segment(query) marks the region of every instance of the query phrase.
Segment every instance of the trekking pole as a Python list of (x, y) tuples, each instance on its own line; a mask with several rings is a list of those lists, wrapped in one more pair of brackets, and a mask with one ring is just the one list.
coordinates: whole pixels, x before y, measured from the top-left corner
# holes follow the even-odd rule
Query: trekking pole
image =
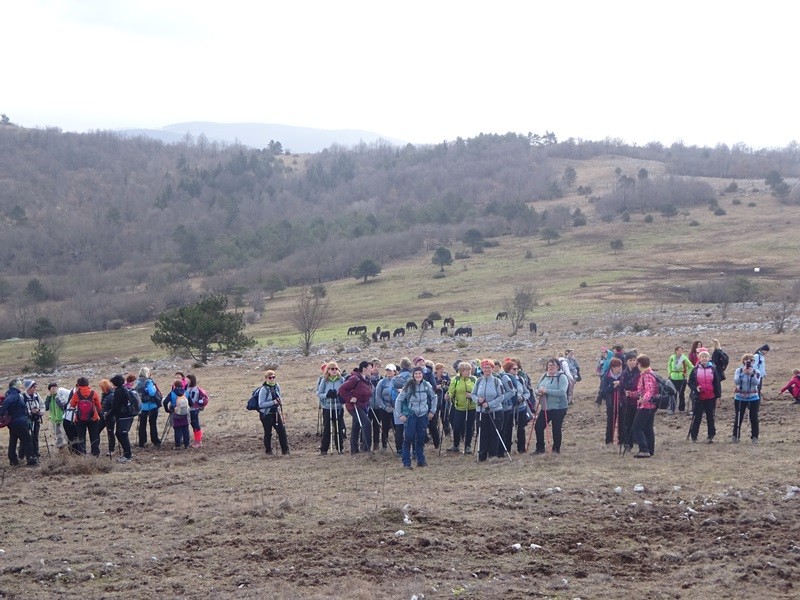
[(52, 458), (51, 454), (49, 442), (46, 429), (45, 428), (44, 433), (44, 434), (46, 445), (47, 450), (48, 458)]
[(159, 444), (162, 445), (170, 428), (172, 427), (173, 413), (169, 413), (168, 417), (165, 423), (164, 429), (161, 436)]
[(497, 427), (494, 418), (494, 414), (490, 419), (491, 422), (501, 444), (507, 456), (512, 463), (514, 459), (512, 459), (500, 432)]
[[(369, 437), (365, 437), (365, 433), (359, 410), (357, 405), (353, 407), (356, 415), (360, 430), (359, 435), (361, 442), (365, 444), (365, 448), (369, 446)], [(371, 434), (371, 432), (367, 432), (367, 435)]]
[(548, 417), (547, 413), (546, 400), (547, 397), (545, 393), (543, 396), (543, 407), (545, 420), (544, 423), (544, 431), (546, 443), (546, 451), (550, 454), (552, 443), (551, 436), (547, 429), (548, 425)]
[(480, 462), (479, 461), (479, 457), (481, 448), (481, 437), (480, 439), (481, 425), (483, 412), (478, 412), (478, 420), (476, 438), (476, 463)]
[(437, 434), (439, 438), (439, 444), (438, 453), (441, 458), (442, 448), (444, 441), (444, 430), (440, 422), (439, 414), (438, 411), (435, 415), (436, 425)]
[(321, 437), (321, 432), (322, 410), (322, 406), (318, 407), (318, 413), (317, 426), (316, 437)]

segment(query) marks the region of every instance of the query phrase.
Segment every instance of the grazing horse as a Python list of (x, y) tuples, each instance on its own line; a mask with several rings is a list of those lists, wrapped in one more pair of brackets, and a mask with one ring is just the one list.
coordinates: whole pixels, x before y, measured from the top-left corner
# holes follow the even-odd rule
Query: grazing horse
[(454, 333), (455, 336), (460, 336), (464, 335), (468, 337), (472, 337), (472, 328), (470, 327), (462, 327), (464, 326), (457, 328)]
[(422, 321), (422, 322), (421, 326), (423, 330), (432, 329), (434, 325), (433, 320), (428, 318), (427, 318)]
[(347, 335), (357, 335), (358, 333), (359, 327), (357, 326), (351, 326), (353, 327), (349, 327), (347, 331)]
[(536, 323), (535, 322), (531, 322), (530, 321), (529, 326), (530, 333), (532, 333), (536, 334), (538, 332), (538, 328)]
[(455, 327), (455, 319), (451, 317), (448, 317), (444, 319), (443, 324), (448, 327), (453, 328)]
[(414, 322), (407, 322), (405, 328), (407, 330), (416, 330), (417, 328), (417, 324)]
[(508, 318), (508, 313), (504, 311), (502, 312), (498, 312), (496, 316), (496, 320), (500, 320), (503, 319), (507, 320)]
[(367, 332), (367, 326), (363, 325), (359, 326), (355, 326), (355, 335), (358, 335), (362, 333), (366, 334)]
[(381, 341), (382, 340), (389, 340), (390, 338), (390, 331), (386, 330), (387, 331), (381, 331), (379, 335)]
[(399, 336), (404, 337), (405, 332), (406, 330), (405, 329), (401, 327), (402, 328), (396, 328), (393, 333), (393, 337), (395, 337), (395, 338)]
[(371, 337), (373, 342), (377, 342), (379, 333), (376, 331), (371, 334)]
[(447, 335), (448, 331), (448, 327), (447, 326), (443, 326), (440, 330), (440, 335), (444, 336)]

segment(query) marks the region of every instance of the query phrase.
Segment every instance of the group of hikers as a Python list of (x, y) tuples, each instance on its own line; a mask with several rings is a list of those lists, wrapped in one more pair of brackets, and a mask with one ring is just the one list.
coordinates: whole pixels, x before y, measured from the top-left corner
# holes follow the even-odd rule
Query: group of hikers
[[(532, 379), (518, 358), (459, 360), (452, 364), (456, 374), (451, 377), (444, 364), (417, 357), (385, 365), (377, 358), (362, 361), (346, 375), (335, 361), (323, 363), (317, 383), (319, 452), (344, 452), (348, 434), (350, 454), (388, 448), (391, 439), (404, 468), (426, 467), (425, 445), (429, 442), (441, 453), (447, 436), (453, 441), (447, 453), (475, 454), (478, 462), (510, 456), (512, 452), (541, 454), (561, 452), (563, 424), (577, 383), (582, 380), (580, 366), (572, 349), (546, 360), (544, 373)], [(175, 373), (169, 394), (163, 395), (145, 366), (137, 374), (117, 374), (98, 383), (99, 392), (91, 388), (87, 377), (79, 377), (71, 390), (49, 382), (44, 400), (40, 397), (36, 380), (12, 378), (0, 407), (0, 426), (7, 425), (9, 433), (8, 457), (11, 464), (38, 464), (40, 427), (47, 414), (56, 449), (86, 455), (88, 435), (91, 455), (99, 456), (101, 432), (107, 430), (108, 456), (119, 450), (118, 462), (130, 462), (132, 455), (129, 431), (138, 418), (138, 448), (150, 445), (159, 449), (169, 429), (173, 428), (175, 449), (202, 446), (203, 433), (199, 416), (210, 400), (194, 374)], [(709, 351), (698, 339), (687, 353), (678, 345), (666, 363), (667, 378), (656, 373), (648, 356), (622, 347), (603, 348), (594, 370), (599, 379), (597, 405), (606, 407), (605, 444), (618, 446), (623, 454), (638, 446), (637, 458), (650, 458), (655, 452), (654, 418), (659, 408), (669, 415), (688, 413), (692, 418), (687, 437), (696, 443), (705, 416), (708, 444), (716, 438), (715, 412), (730, 359), (716, 339)], [(758, 444), (761, 391), (766, 375), (767, 344), (743, 355), (733, 374), (734, 421), (730, 442), (739, 443), (745, 416), (749, 416), (751, 443)], [(289, 443), (276, 371), (266, 370), (263, 383), (254, 390), (247, 408), (258, 411), (263, 428), (263, 443), (266, 454), (273, 454), (273, 430), (283, 455), (289, 455)], [(800, 368), (779, 393), (789, 392), (800, 405)], [(160, 434), (159, 415), (162, 409), (169, 415)], [(50, 450), (46, 427), (44, 431), (48, 454)], [(345, 412), (351, 417), (349, 431), (345, 419)]]
[[(138, 448), (147, 446), (149, 426), (150, 443), (159, 449), (169, 428), (174, 430), (175, 448), (201, 447), (203, 434), (198, 415), (209, 402), (207, 393), (199, 386), (195, 375), (177, 372), (169, 393), (164, 396), (150, 375), (150, 368), (142, 367), (138, 374), (117, 374), (98, 382), (99, 391), (92, 388), (87, 377), (79, 377), (72, 389), (61, 387), (56, 381), (48, 383), (46, 395), (43, 400), (38, 391), (38, 383), (32, 379), (15, 378), (11, 380), (0, 404), (0, 424), (7, 425), (9, 434), (8, 457), (11, 465), (18, 465), (24, 460), (28, 466), (37, 466), (40, 458), (40, 435), (42, 423), (46, 417), (49, 422), (56, 451), (87, 455), (87, 433), (89, 440), (89, 452), (96, 457), (100, 456), (101, 434), (104, 429), (107, 433), (108, 447), (107, 456), (113, 457), (115, 450), (119, 451), (118, 463), (131, 462), (132, 452), (129, 433), (135, 419), (138, 419)], [(169, 414), (163, 432), (159, 433), (159, 414), (162, 409)], [(47, 434), (48, 428), (44, 428), (45, 445), (50, 454), (50, 443)], [(190, 443), (189, 426), (194, 431), (194, 441)]]

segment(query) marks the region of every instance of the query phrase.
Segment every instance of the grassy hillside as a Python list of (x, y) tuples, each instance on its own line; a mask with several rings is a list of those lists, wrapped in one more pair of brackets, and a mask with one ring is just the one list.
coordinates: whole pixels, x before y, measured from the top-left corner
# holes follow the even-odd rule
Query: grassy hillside
[[(533, 285), (539, 293), (539, 305), (530, 317), (548, 329), (590, 316), (604, 316), (615, 310), (626, 312), (651, 311), (662, 303), (687, 305), (686, 288), (716, 278), (747, 277), (758, 286), (761, 298), (767, 298), (784, 283), (800, 279), (800, 268), (795, 260), (800, 248), (793, 223), (800, 212), (800, 207), (782, 205), (766, 193), (759, 181), (739, 180), (739, 193), (721, 194), (731, 180), (706, 179), (720, 194), (719, 204), (727, 213), (717, 217), (705, 205), (691, 208), (688, 215), (666, 219), (655, 213), (653, 223), (645, 223), (645, 214), (632, 213), (630, 221), (606, 223), (593, 218), (587, 226), (571, 228), (550, 245), (537, 237), (499, 237), (500, 245), (445, 268), (445, 279), (433, 278), (440, 268), (431, 263), (432, 251), (423, 251), (412, 259), (384, 264), (382, 274), (366, 283), (350, 278), (325, 284), (333, 311), (331, 323), (318, 333), (317, 342), (344, 340), (347, 327), (358, 324), (392, 330), (410, 320), (419, 322), (433, 310), (456, 319), (457, 324), (481, 325), (492, 323), (504, 300), (512, 295), (515, 285)], [(121, 360), (137, 357), (153, 358), (164, 354), (150, 343), (151, 327), (144, 325), (113, 331), (67, 336), (62, 361), (69, 364), (113, 356)], [(262, 345), (296, 346), (298, 338), (287, 321), (299, 288), (290, 288), (267, 301), (263, 318), (247, 329)], [(632, 173), (643, 167), (656, 174), (660, 165), (655, 163), (608, 157), (587, 161), (564, 161), (576, 169), (579, 183), (601, 190), (613, 186), (616, 168)], [(28, 363), (33, 341), (0, 341), (0, 370), (15, 373)], [(555, 203), (591, 213), (591, 200), (574, 194)], [(615, 254), (608, 243), (616, 238), (624, 241), (624, 249)], [(453, 252), (469, 250), (456, 242), (451, 245)], [(422, 291), (434, 294), (430, 299), (418, 299)], [(718, 310), (709, 304), (702, 310)]]

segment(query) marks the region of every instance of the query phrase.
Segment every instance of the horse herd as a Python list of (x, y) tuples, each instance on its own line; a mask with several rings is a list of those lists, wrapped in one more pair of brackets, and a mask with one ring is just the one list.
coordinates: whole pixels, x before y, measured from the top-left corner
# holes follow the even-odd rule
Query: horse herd
[[(405, 327), (397, 327), (393, 331), (387, 330), (383, 330), (379, 325), (371, 335), (372, 340), (376, 342), (380, 341), (389, 340), (393, 337), (404, 337), (406, 332), (418, 329), (417, 322), (410, 321), (405, 324)], [(455, 329), (455, 319), (451, 317), (443, 319), (443, 325), (440, 330), (440, 335), (445, 336), (452, 330), (452, 336), (463, 336), (472, 337), (473, 331), (471, 326), (462, 326)], [(367, 334), (367, 326), (363, 325), (352, 326), (347, 329), (347, 335), (356, 335)], [(425, 318), (421, 323), (421, 330), (434, 329), (434, 320), (430, 318)], [(530, 332), (535, 334), (538, 330), (536, 322), (529, 322), (529, 328)], [(508, 319), (508, 312), (499, 312), (495, 320)]]

